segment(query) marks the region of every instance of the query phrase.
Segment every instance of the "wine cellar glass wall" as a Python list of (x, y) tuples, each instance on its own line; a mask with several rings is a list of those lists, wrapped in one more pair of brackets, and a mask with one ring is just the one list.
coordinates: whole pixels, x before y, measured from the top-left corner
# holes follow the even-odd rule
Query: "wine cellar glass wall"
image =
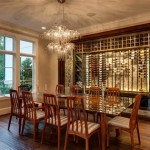
[(88, 88), (91, 86), (97, 86), (101, 87), (102, 83), (107, 87), (117, 87), (124, 91), (132, 91), (149, 92), (149, 85), (150, 63), (150, 32), (145, 32), (147, 33), (127, 34), (129, 35), (111, 37), (111, 38), (100, 39), (83, 42), (77, 43), (74, 54), (74, 67), (75, 75), (74, 80), (78, 85), (79, 81), (83, 88)]

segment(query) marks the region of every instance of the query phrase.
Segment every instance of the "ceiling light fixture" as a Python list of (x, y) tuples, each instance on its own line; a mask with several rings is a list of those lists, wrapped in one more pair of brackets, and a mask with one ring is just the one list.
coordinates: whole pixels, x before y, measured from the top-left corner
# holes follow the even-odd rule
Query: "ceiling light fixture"
[[(42, 35), (42, 38), (49, 40), (50, 42), (47, 47), (50, 52), (52, 51), (53, 52), (57, 52), (59, 60), (60, 59), (65, 59), (65, 58), (70, 51), (74, 49), (74, 44), (70, 42), (73, 40), (74, 40), (78, 39), (80, 35), (79, 32), (78, 32), (74, 30), (67, 29), (66, 26), (62, 25), (58, 25), (54, 26), (50, 29), (45, 31)], [(63, 23), (64, 21), (64, 5), (63, 5), (65, 1), (66, 0), (57, 0), (63, 7), (63, 14), (62, 12), (63, 18)]]

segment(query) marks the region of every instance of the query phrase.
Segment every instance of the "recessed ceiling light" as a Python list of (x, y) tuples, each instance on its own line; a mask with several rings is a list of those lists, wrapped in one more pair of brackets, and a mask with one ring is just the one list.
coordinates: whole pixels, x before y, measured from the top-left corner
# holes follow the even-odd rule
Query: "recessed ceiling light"
[(47, 28), (43, 26), (43, 27), (40, 28), (44, 30)]

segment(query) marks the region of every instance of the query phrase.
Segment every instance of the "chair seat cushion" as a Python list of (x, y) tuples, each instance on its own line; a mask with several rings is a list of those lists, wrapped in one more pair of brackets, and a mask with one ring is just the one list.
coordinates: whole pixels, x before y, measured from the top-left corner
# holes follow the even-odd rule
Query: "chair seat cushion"
[[(85, 123), (86, 122), (82, 121), (82, 128), (81, 127), (81, 121), (77, 121), (77, 123), (75, 122), (70, 125), (70, 130), (72, 130), (76, 132), (78, 132), (84, 134), (85, 134)], [(99, 128), (100, 128), (100, 124), (91, 122), (87, 122), (88, 134), (92, 134), (91, 133)], [(78, 131), (76, 128), (78, 124)], [(82, 131), (80, 130), (82, 129)]]
[[(56, 117), (57, 118), (52, 117), (54, 118), (51, 117), (49, 118), (45, 121), (49, 124), (55, 125), (58, 126), (58, 118)], [(68, 120), (67, 116), (60, 116), (60, 126), (65, 126), (63, 125), (67, 124)]]
[(44, 112), (40, 110), (36, 110), (37, 119), (41, 119), (45, 117), (45, 113)]
[(121, 127), (129, 129), (129, 118), (121, 117), (122, 116), (119, 116), (115, 117), (109, 121), (108, 120), (108, 125), (113, 125), (114, 126)]

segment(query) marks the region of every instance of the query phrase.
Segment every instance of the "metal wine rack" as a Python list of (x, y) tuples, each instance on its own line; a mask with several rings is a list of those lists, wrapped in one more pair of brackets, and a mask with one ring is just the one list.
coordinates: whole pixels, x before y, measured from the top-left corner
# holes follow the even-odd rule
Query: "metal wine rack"
[(117, 36), (113, 37), (93, 40), (77, 43), (75, 48), (74, 55), (74, 66), (75, 75), (74, 80), (76, 83), (80, 82), (83, 88), (87, 88), (91, 86), (100, 86), (101, 88), (102, 82), (107, 87), (119, 87), (123, 91), (133, 91), (148, 92), (150, 91), (149, 87), (150, 79), (149, 81), (150, 67), (150, 39), (150, 32), (141, 33), (124, 35), (122, 36)]

